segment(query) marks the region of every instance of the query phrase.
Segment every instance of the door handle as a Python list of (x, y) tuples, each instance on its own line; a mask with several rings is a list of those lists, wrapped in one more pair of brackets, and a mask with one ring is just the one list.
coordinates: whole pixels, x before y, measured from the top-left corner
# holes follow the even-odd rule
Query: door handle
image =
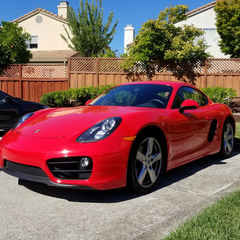
[(206, 116), (206, 120), (211, 120), (212, 118), (212, 116)]

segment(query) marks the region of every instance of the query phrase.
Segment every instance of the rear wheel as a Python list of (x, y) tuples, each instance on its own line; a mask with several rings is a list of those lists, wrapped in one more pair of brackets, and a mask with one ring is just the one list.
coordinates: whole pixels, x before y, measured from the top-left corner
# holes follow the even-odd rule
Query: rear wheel
[(233, 125), (231, 121), (227, 120), (224, 125), (222, 133), (221, 144), (221, 148), (220, 152), (223, 157), (226, 158), (230, 157), (232, 153), (234, 144), (234, 129)]
[(165, 167), (165, 158), (164, 147), (162, 141), (157, 134), (153, 133), (146, 133), (140, 135), (135, 141), (132, 148), (129, 161), (128, 172), (127, 186), (132, 190), (138, 193), (144, 194), (148, 193), (153, 190), (159, 181), (164, 171)]

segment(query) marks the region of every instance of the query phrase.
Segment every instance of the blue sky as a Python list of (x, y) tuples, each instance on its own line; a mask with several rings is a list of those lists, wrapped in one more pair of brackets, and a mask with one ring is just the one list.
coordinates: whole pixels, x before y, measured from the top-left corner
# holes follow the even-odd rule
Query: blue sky
[[(173, 0), (169, 1), (159, 0), (102, 0), (102, 6), (104, 9), (104, 14), (105, 20), (108, 16), (111, 10), (114, 12), (114, 16), (113, 21), (119, 20), (116, 33), (112, 42), (110, 46), (112, 50), (116, 50), (120, 53), (123, 53), (124, 31), (124, 27), (128, 24), (132, 24), (135, 29), (135, 34), (140, 30), (141, 24), (149, 19), (157, 18), (159, 12), (172, 4), (173, 6), (178, 5), (184, 4), (189, 6), (189, 10), (195, 9), (211, 2), (213, 0), (203, 0), (199, 1), (187, 0)], [(40, 7), (53, 13), (57, 14), (57, 7), (60, 3), (60, 0), (39, 0), (41, 1), (33, 0), (7, 0), (5, 1), (1, 1), (0, 12), (0, 19), (4, 21), (11, 21), (24, 15)], [(79, 7), (79, 0), (68, 0), (70, 6), (72, 6), (76, 11)]]

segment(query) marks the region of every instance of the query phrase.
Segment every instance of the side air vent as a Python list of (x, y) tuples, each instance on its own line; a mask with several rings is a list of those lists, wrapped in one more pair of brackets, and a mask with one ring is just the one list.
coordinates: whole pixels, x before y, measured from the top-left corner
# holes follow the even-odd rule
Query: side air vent
[(213, 139), (216, 133), (217, 127), (217, 121), (215, 118), (211, 123), (209, 132), (208, 136), (208, 140), (210, 143)]

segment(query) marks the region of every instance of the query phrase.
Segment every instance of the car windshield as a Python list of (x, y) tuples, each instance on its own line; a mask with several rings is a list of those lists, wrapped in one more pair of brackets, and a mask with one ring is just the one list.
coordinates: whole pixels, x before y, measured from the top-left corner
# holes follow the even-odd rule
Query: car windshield
[(89, 105), (112, 106), (130, 106), (138, 107), (161, 108), (166, 108), (172, 91), (172, 87), (166, 85), (154, 84), (131, 84), (129, 85), (121, 85), (110, 89), (105, 92), (92, 101)]

